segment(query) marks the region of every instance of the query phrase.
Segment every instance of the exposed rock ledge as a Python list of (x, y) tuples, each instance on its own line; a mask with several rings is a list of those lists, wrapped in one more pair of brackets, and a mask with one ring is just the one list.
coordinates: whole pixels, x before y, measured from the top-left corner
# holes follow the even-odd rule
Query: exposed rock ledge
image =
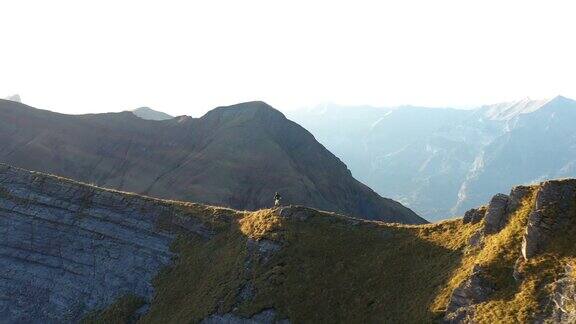
[(536, 204), (529, 216), (527, 226), (522, 245), (522, 253), (525, 259), (528, 259), (535, 256), (544, 250), (548, 242), (555, 232), (562, 230), (570, 221), (573, 216), (572, 212), (576, 204), (576, 179), (571, 179), (567, 180), (557, 180), (544, 182), (537, 194), (536, 199)]
[(152, 280), (161, 268), (171, 263), (173, 256), (169, 247), (176, 235), (160, 228), (182, 228), (205, 237), (210, 236), (210, 231), (198, 221), (184, 215), (184, 211), (165, 201), (105, 190), (43, 174), (31, 172), (0, 164), (0, 317), (4, 323), (22, 322), (57, 323), (76, 322), (90, 311), (103, 308), (111, 304), (121, 295), (132, 294), (149, 300), (153, 294)]
[[(517, 251), (520, 256), (513, 267), (512, 277), (519, 282), (524, 279), (524, 274), (520, 270), (522, 262), (545, 252), (550, 242), (555, 235), (566, 235), (566, 230), (575, 223), (576, 212), (576, 179), (549, 180), (533, 187), (519, 186), (512, 189), (510, 195), (498, 194), (493, 197), (488, 205), (469, 210), (464, 216), (463, 223), (477, 223), (484, 220), (484, 226), (476, 233), (469, 238), (468, 245), (472, 248), (481, 248), (485, 237), (499, 233), (507, 224), (512, 213), (522, 205), (522, 201), (532, 195), (532, 190), (536, 190), (535, 202), (529, 212), (522, 243), (521, 251)], [(486, 276), (486, 271), (481, 267), (475, 264), (471, 274), (454, 289), (448, 303), (443, 323), (469, 323), (474, 322), (475, 305), (488, 300), (491, 294), (495, 292), (496, 288)], [(576, 321), (576, 283), (573, 266), (567, 264), (564, 276), (548, 286), (553, 293), (542, 300), (552, 312), (543, 319), (534, 322), (567, 323), (572, 323)]]
[(447, 309), (447, 313), (444, 319), (443, 323), (462, 323), (469, 322), (473, 318), (474, 310), (473, 305), (486, 301), (495, 290), (494, 286), (486, 277), (485, 270), (476, 264), (469, 278), (461, 283), (452, 293)]

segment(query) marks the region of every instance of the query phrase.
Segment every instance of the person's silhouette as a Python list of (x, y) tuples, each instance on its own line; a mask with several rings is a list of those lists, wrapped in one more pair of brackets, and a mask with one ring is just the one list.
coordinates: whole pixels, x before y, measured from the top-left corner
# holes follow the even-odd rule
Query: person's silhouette
[(280, 206), (281, 196), (277, 191), (274, 196), (274, 206), (276, 207)]

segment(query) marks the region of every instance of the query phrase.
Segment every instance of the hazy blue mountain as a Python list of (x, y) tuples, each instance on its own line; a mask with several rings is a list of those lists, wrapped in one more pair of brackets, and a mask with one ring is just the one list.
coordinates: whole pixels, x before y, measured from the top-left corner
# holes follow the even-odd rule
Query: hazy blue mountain
[(342, 107), (326, 105), (313, 109), (294, 111), (288, 116), (315, 134), (318, 140), (347, 164), (356, 178), (370, 186), (380, 194), (399, 201), (431, 220), (435, 220), (463, 214), (465, 210), (481, 204), (495, 193), (503, 191), (516, 184), (529, 183), (551, 178), (576, 176), (576, 101), (559, 96), (550, 100), (533, 100), (525, 99), (515, 102), (484, 106), (473, 110), (462, 110), (443, 108), (400, 107), (392, 109), (386, 108), (370, 108)]
[[(479, 200), (490, 196), (490, 192), (503, 191), (502, 187), (511, 182), (522, 183), (531, 183), (553, 178), (572, 177), (576, 174), (576, 101), (559, 96), (551, 100), (544, 102), (537, 102), (537, 108), (533, 106), (505, 118), (501, 119), (503, 131), (488, 144), (483, 147), (460, 190), (458, 203), (455, 207), (456, 212), (460, 212), (472, 206)], [(489, 109), (484, 108), (479, 111), (486, 113)]]

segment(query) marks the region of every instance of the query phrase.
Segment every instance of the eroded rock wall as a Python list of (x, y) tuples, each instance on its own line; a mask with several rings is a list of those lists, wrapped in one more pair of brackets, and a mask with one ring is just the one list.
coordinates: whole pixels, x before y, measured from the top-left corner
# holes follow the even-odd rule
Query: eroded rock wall
[(170, 264), (173, 257), (169, 247), (175, 236), (159, 229), (156, 223), (161, 216), (175, 212), (169, 204), (162, 201), (105, 190), (42, 174), (30, 172), (0, 164), (0, 318), (7, 322), (19, 322), (54, 323), (75, 322), (90, 311), (103, 308), (111, 304), (121, 295), (132, 294), (149, 300), (153, 294), (152, 280), (161, 268)]

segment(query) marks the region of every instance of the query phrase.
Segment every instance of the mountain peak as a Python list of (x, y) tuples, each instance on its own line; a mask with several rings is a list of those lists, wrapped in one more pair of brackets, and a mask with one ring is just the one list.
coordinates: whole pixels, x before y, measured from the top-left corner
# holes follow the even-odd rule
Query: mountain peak
[[(144, 122), (131, 112), (100, 114), (81, 116), (63, 116), (47, 111), (12, 109), (0, 109), (0, 132), (5, 148), (0, 151), (0, 161), (70, 177), (75, 179), (153, 196), (199, 202), (251, 210), (269, 206), (275, 191), (279, 191), (287, 203), (305, 205), (364, 218), (410, 223), (426, 222), (409, 209), (394, 201), (381, 197), (353, 178), (344, 164), (326, 149), (306, 130), (285, 118), (281, 113), (262, 102), (250, 102), (227, 107), (216, 108), (199, 119), (183, 116), (163, 122)], [(99, 163), (104, 153), (113, 165), (102, 164), (93, 172), (83, 171)], [(52, 149), (57, 157), (44, 159), (45, 149)], [(31, 138), (38, 138), (37, 145), (21, 145)], [(57, 147), (64, 147), (78, 154), (62, 153)], [(14, 126), (22, 128), (19, 132), (12, 131)], [(104, 152), (101, 143), (109, 143)], [(10, 124), (14, 119), (19, 125)], [(179, 123), (183, 127), (171, 127)]]
[(143, 119), (150, 120), (166, 120), (174, 118), (174, 117), (163, 112), (157, 111), (152, 109), (148, 107), (141, 107), (130, 111), (135, 115)]
[(243, 111), (252, 111), (256, 110), (261, 111), (274, 112), (279, 113), (279, 111), (274, 108), (270, 105), (265, 102), (261, 101), (247, 101), (249, 102), (244, 102), (232, 105), (226, 106), (222, 106), (215, 109), (231, 109)]
[(506, 102), (482, 107), (483, 112), (487, 119), (504, 121), (512, 119), (522, 114), (526, 114), (535, 112), (545, 107), (567, 104), (574, 102), (573, 100), (560, 95), (559, 95), (551, 99), (537, 100), (533, 100), (527, 97), (517, 101), (511, 102)]
[(568, 100), (570, 99), (561, 95), (557, 95), (557, 96), (553, 98), (553, 100), (556, 99), (560, 99), (564, 100), (568, 99)]
[(286, 119), (283, 113), (282, 113), (268, 104), (262, 101), (248, 101), (250, 102), (245, 102), (227, 106), (221, 106), (214, 109), (205, 114), (203, 118), (211, 119), (217, 117), (222, 120), (229, 120), (241, 118), (244, 119), (265, 118), (270, 119)]
[(547, 102), (547, 104), (554, 103), (565, 103), (571, 102), (575, 101), (571, 99), (563, 96), (561, 95), (557, 95), (557, 96), (551, 99)]
[(20, 95), (19, 94), (16, 94), (9, 96), (4, 99), (7, 100), (8, 100), (20, 103), (22, 102), (21, 99)]

